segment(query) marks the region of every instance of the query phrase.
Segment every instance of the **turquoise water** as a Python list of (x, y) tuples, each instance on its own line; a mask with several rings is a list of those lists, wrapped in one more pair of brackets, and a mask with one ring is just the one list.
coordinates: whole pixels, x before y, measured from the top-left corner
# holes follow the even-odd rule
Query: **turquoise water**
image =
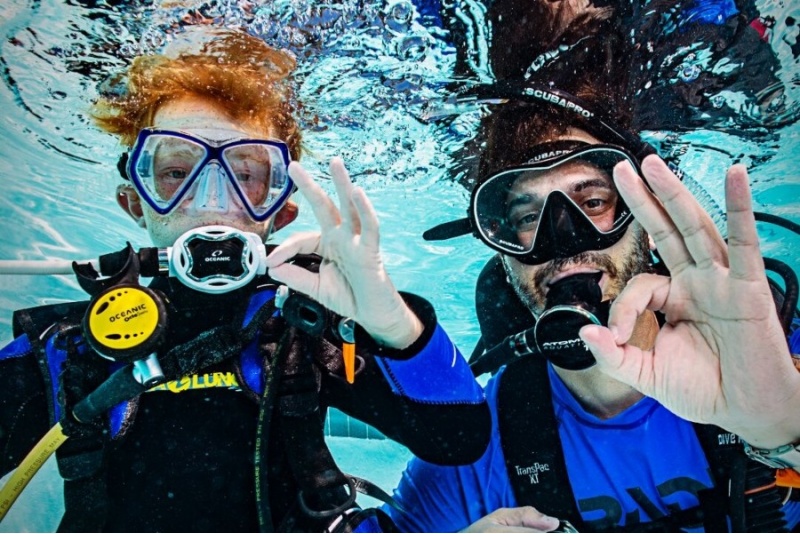
[[(443, 325), (467, 355), (480, 337), (473, 309), (475, 279), (491, 253), (470, 237), (432, 244), (423, 241), (420, 234), (432, 225), (463, 215), (469, 197), (462, 187), (445, 179), (452, 152), (472, 135), (475, 115), (464, 115), (445, 128), (424, 122), (426, 102), (442, 96), (455, 56), (442, 30), (419, 17), (408, 2), (341, 2), (334, 6), (301, 0), (258, 3), (251, 14), (241, 13), (234, 2), (217, 2), (226, 24), (245, 24), (273, 44), (291, 48), (299, 55), (299, 94), (305, 105), (303, 119), (307, 127), (304, 164), (322, 178), (329, 158), (342, 155), (357, 182), (367, 190), (380, 216), (385, 263), (398, 288), (423, 295), (434, 303)], [(126, 9), (84, 6), (77, 2), (32, 2), (5, 0), (0, 5), (0, 68), (4, 83), (0, 84), (0, 173), (3, 193), (0, 197), (0, 259), (87, 259), (121, 248), (127, 240), (137, 247), (148, 245), (145, 235), (113, 203), (119, 147), (113, 139), (93, 129), (84, 112), (96, 94), (96, 85), (134, 54), (154, 49), (167, 38), (165, 31), (183, 11), (149, 6)], [(649, 132), (653, 140), (669, 135), (671, 145), (685, 151), (680, 164), (722, 206), (724, 168), (739, 160), (750, 166), (757, 209), (800, 222), (800, 126), (796, 122), (745, 137), (719, 131)], [(86, 298), (70, 276), (7, 275), (0, 277), (0, 343), (11, 340), (11, 310)], [(392, 443), (370, 441), (371, 454), (363, 455), (363, 440), (334, 438), (332, 448), (343, 465), (391, 490), (399, 475), (408, 453)], [(48, 466), (0, 528), (7, 531), (54, 529), (61, 511), (58, 475)], [(776, 27), (770, 39), (783, 68), (776, 74), (786, 84), (789, 103), (798, 103), (798, 69), (788, 44), (798, 38), (798, 27)], [(760, 225), (764, 253), (798, 268), (798, 237), (780, 229)], [(770, 0), (759, 7), (783, 21), (796, 7)], [(308, 205), (300, 200), (301, 216), (290, 230), (304, 230), (316, 227)], [(274, 237), (278, 242), (290, 232), (286, 229)]]

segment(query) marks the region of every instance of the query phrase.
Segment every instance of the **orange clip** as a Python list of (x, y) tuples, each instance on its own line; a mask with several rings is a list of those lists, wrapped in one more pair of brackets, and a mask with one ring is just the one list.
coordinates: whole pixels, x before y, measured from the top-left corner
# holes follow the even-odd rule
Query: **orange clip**
[(355, 343), (345, 343), (343, 345), (343, 357), (346, 379), (349, 384), (353, 384), (355, 376)]
[(795, 469), (787, 468), (777, 470), (776, 475), (776, 485), (780, 487), (800, 488), (800, 474)]
[(355, 323), (352, 319), (344, 318), (338, 323), (338, 332), (339, 336), (342, 341), (342, 346), (343, 360), (345, 371), (345, 378), (349, 384), (353, 384), (355, 377)]

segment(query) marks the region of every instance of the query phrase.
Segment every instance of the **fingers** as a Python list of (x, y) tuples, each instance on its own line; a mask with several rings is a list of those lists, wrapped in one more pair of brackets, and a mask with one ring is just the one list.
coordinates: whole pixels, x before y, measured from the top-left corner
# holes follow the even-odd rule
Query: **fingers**
[(314, 180), (298, 162), (292, 162), (289, 167), (289, 174), (301, 193), (309, 202), (317, 220), (323, 228), (337, 226), (340, 221), (339, 212), (327, 194), (316, 184)]
[(615, 183), (621, 195), (637, 220), (654, 240), (662, 258), (671, 272), (677, 272), (683, 265), (687, 265), (692, 262), (690, 254), (679, 234), (677, 229), (670, 219), (663, 206), (653, 195), (631, 165), (626, 162), (615, 165), (614, 172)]
[(609, 317), (609, 328), (590, 326), (581, 329), (580, 335), (602, 367), (613, 377), (645, 393), (649, 392), (654, 378), (652, 373), (653, 353), (634, 346), (632, 336), (640, 316), (648, 310), (658, 311), (664, 308), (669, 294), (671, 281), (669, 277), (647, 274), (642, 274), (632, 278), (611, 306)]
[[(659, 157), (649, 156), (642, 163), (643, 173), (658, 200), (651, 195), (647, 195), (643, 185), (636, 185), (629, 165), (626, 172), (614, 173), (619, 179), (618, 185), (623, 198), (630, 201), (629, 205), (635, 216), (655, 240), (664, 260), (671, 271), (680, 270), (683, 264), (691, 262), (701, 267), (709, 266), (713, 263), (721, 263), (727, 266), (727, 254), (725, 245), (711, 218), (677, 177)], [(659, 199), (663, 206), (658, 205)]]
[(475, 522), (462, 532), (549, 532), (559, 527), (559, 519), (543, 514), (531, 506), (511, 508), (500, 508)]
[(303, 293), (317, 299), (319, 290), (319, 275), (299, 266), (291, 264), (285, 262), (299, 254), (305, 254), (318, 253), (321, 237), (319, 233), (313, 232), (305, 232), (292, 235), (268, 255), (266, 262), (269, 276), (275, 280), (285, 284), (292, 289)]
[(340, 158), (333, 158), (330, 168), (340, 201), (340, 210), (344, 216), (343, 223), (349, 226), (353, 234), (361, 234), (361, 241), (367, 245), (377, 248), (379, 243), (378, 217), (371, 203), (362, 189), (354, 186), (346, 169), (343, 162)]
[(513, 525), (546, 531), (550, 531), (556, 529), (559, 525), (559, 520), (553, 517), (545, 515), (540, 512), (532, 506), (524, 506), (517, 508), (510, 509), (516, 514)]
[(299, 254), (320, 254), (321, 233), (315, 232), (302, 232), (293, 235), (288, 238), (271, 252), (266, 259), (266, 264), (268, 268), (277, 267), (295, 256)]
[(519, 527), (503, 525), (490, 525), (484, 528), (486, 529), (477, 530), (474, 532), (497, 533), (537, 533), (548, 532), (548, 531), (536, 528), (526, 527)]
[(357, 211), (352, 201), (352, 195), (354, 188), (353, 184), (341, 158), (335, 157), (331, 161), (329, 167), (339, 200), (339, 207), (343, 224), (351, 228), (353, 233), (360, 233), (360, 222)]
[(646, 395), (651, 395), (654, 388), (653, 351), (644, 351), (630, 344), (618, 346), (611, 331), (607, 328), (595, 325), (582, 327), (579, 334), (581, 338), (595, 357), (600, 368), (611, 377), (631, 386)]
[(379, 223), (377, 213), (362, 188), (355, 188), (352, 197), (353, 203), (357, 211), (361, 227), (361, 242), (372, 249), (377, 250), (379, 246)]
[[(669, 296), (671, 281), (669, 277), (650, 274), (634, 275), (611, 306), (608, 322), (609, 328), (594, 325), (581, 328), (580, 334), (581, 338), (597, 360), (597, 364), (610, 376), (637, 389), (646, 395), (652, 393), (655, 383), (653, 351), (641, 349), (633, 344), (640, 344), (643, 340), (632, 339), (639, 318), (650, 309), (654, 311), (663, 309)], [(648, 337), (653, 333), (645, 333), (644, 337)]]
[(747, 280), (753, 280), (763, 278), (764, 274), (764, 265), (759, 245), (752, 205), (751, 195), (746, 168), (741, 165), (733, 165), (728, 172), (726, 182), (726, 196), (730, 273), (732, 277)]
[(275, 267), (270, 268), (268, 273), (271, 278), (286, 285), (290, 288), (309, 296), (318, 301), (319, 289), (319, 274), (315, 273), (296, 265), (290, 264), (282, 264)]
[[(323, 229), (343, 225), (351, 234), (363, 234), (362, 239), (377, 246), (378, 240), (378, 229), (377, 216), (372, 206), (363, 191), (353, 185), (342, 160), (338, 157), (331, 160), (330, 169), (340, 203), (338, 210), (328, 195), (316, 184), (312, 178), (298, 162), (292, 162), (289, 171), (298, 188), (310, 203), (317, 219)], [(363, 228), (366, 224), (367, 230)]]
[(670, 278), (651, 274), (640, 274), (632, 278), (614, 301), (610, 309), (608, 324), (617, 344), (623, 344), (629, 341), (639, 317), (647, 310), (657, 311), (662, 310), (665, 305), (670, 289)]

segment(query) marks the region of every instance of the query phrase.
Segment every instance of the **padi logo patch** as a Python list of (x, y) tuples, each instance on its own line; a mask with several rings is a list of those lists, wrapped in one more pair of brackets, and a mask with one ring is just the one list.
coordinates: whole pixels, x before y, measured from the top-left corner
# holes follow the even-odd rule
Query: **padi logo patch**
[(555, 94), (539, 89), (527, 88), (525, 90), (525, 94), (532, 96), (541, 100), (555, 104), (568, 110), (574, 111), (586, 118), (592, 118), (594, 114), (577, 104)]
[(539, 474), (550, 471), (550, 467), (549, 463), (541, 463), (537, 462), (527, 467), (515, 466), (515, 471), (518, 476), (528, 476), (530, 484), (540, 484)]

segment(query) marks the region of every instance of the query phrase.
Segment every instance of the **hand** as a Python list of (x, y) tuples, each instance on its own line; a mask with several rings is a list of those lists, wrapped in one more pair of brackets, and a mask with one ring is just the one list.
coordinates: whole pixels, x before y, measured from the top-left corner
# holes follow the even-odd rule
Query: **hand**
[[(423, 325), (408, 307), (394, 287), (384, 268), (379, 249), (379, 231), (376, 213), (362, 189), (354, 187), (341, 159), (335, 158), (331, 161), (330, 170), (340, 203), (339, 209), (297, 161), (290, 164), (289, 173), (300, 191), (309, 202), (320, 225), (321, 232), (296, 233), (280, 245), (268, 256), (267, 261), (270, 276), (297, 291), (304, 293), (340, 315), (354, 319), (377, 341), (389, 347), (402, 349), (412, 344), (422, 333)], [(286, 262), (298, 254), (317, 253), (324, 259), (317, 274)]]
[[(614, 174), (618, 188), (634, 215), (653, 238), (672, 277), (647, 274), (634, 277), (611, 306), (609, 328), (586, 327), (580, 332), (604, 372), (652, 397), (679, 416), (694, 422), (715, 424), (737, 434), (756, 447), (771, 448), (800, 439), (800, 374), (794, 368), (767, 281), (753, 217), (747, 171), (738, 164), (729, 169), (726, 182), (728, 246), (707, 214), (681, 182), (658, 157), (650, 156), (643, 161), (642, 170), (655, 195), (654, 197), (629, 164), (617, 165)], [(628, 343), (637, 316), (647, 309), (663, 311), (667, 321), (657, 335), (653, 349), (644, 351)]]
[(462, 531), (467, 533), (490, 532), (550, 532), (559, 527), (559, 520), (541, 513), (530, 505), (516, 508), (500, 508), (477, 521)]

